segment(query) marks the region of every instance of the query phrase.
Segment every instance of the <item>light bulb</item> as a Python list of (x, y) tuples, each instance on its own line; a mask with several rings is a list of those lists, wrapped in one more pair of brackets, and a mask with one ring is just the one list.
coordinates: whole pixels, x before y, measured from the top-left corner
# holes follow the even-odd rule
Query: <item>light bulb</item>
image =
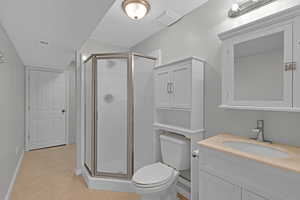
[(86, 61), (87, 60), (87, 56), (86, 55), (82, 55), (82, 61)]
[(233, 4), (231, 9), (233, 10), (231, 11), (237, 12), (239, 9), (239, 4), (237, 3), (235, 3)]

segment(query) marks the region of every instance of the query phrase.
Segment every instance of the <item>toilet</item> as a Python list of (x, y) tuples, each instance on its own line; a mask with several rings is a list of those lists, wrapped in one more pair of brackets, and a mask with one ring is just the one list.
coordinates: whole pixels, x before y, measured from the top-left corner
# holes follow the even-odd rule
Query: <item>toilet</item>
[(178, 180), (179, 174), (179, 170), (185, 170), (190, 168), (190, 141), (181, 136), (174, 135), (168, 134), (170, 135), (160, 135), (161, 150), (162, 156), (162, 163), (160, 162), (146, 166), (142, 168), (135, 172), (132, 179), (132, 183), (134, 187), (136, 192), (141, 196), (141, 200), (174, 200), (178, 199), (177, 196), (176, 184)]

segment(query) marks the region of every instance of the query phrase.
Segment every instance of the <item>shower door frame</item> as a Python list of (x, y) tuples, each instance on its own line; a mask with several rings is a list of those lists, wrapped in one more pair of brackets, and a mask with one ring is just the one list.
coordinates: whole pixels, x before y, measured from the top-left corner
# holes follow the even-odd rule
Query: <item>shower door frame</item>
[[(92, 125), (92, 146), (91, 144), (92, 164), (91, 169), (86, 165), (84, 159), (84, 165), (85, 165), (92, 177), (110, 178), (131, 179), (133, 175), (134, 171), (134, 66), (134, 56), (141, 57), (146, 59), (157, 60), (153, 57), (131, 52), (126, 53), (113, 53), (93, 54), (83, 63), (87, 63), (92, 58), (92, 80), (93, 84), (92, 89), (92, 108), (93, 112)], [(97, 69), (98, 65), (97, 61), (103, 59), (127, 59), (127, 174), (102, 172), (97, 172), (97, 130), (98, 104), (97, 106), (98, 98), (97, 87), (98, 83), (97, 74)], [(85, 121), (85, 130), (86, 128), (86, 119)], [(85, 105), (86, 108), (86, 102)]]

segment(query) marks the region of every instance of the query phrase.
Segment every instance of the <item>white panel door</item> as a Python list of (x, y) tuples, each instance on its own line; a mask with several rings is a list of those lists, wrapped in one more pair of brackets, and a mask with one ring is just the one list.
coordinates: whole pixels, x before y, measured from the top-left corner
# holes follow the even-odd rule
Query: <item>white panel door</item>
[(28, 140), (30, 149), (34, 149), (47, 147), (66, 144), (65, 117), (65, 77), (64, 73), (53, 72), (43, 71), (30, 71), (29, 74), (29, 136)]
[(158, 70), (155, 75), (155, 102), (157, 107), (170, 107), (170, 88), (170, 72), (168, 71), (160, 71)]
[(177, 69), (172, 70), (172, 80), (173, 80), (171, 84), (172, 98), (172, 103), (173, 107), (180, 108), (190, 108), (191, 106), (191, 66), (187, 64), (176, 68)]
[(205, 172), (201, 171), (199, 173), (199, 200), (241, 200), (241, 188), (238, 186), (224, 180), (215, 176), (213, 176)]

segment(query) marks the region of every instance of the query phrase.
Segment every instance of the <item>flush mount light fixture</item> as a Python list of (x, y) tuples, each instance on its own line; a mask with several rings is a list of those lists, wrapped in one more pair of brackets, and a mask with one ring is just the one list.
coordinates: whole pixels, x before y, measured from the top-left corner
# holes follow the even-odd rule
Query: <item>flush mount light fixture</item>
[(139, 20), (146, 16), (146, 15), (150, 10), (151, 7), (148, 1), (146, 0), (124, 0), (122, 4), (122, 7), (127, 16), (134, 20)]
[(238, 0), (236, 3), (232, 4), (232, 8), (229, 10), (228, 15), (228, 16), (232, 18), (240, 16), (246, 13), (263, 6), (277, 0)]

